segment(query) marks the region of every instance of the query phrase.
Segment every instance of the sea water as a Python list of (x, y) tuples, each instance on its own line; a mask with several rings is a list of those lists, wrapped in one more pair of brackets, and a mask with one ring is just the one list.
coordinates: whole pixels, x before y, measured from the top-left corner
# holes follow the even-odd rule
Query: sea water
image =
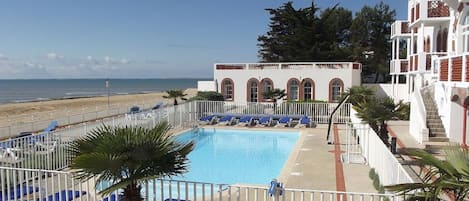
[(175, 89), (197, 88), (197, 80), (211, 80), (209, 79), (109, 79), (109, 88), (106, 87), (106, 79), (25, 79), (23, 80), (0, 80), (0, 103), (23, 102), (40, 101), (44, 100), (61, 99), (84, 97), (107, 96), (109, 90), (109, 95), (118, 95), (143, 93), (160, 92)]

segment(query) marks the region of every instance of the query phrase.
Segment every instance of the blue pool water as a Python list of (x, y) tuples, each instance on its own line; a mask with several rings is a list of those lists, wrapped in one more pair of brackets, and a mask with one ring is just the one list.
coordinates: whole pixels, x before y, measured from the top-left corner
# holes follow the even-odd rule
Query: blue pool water
[(192, 131), (186, 132), (178, 136), (178, 140), (185, 142), (192, 140), (195, 142), (195, 148), (189, 155), (190, 165), (189, 172), (182, 177), (172, 178), (172, 179), (213, 183), (224, 184), (246, 183), (253, 184), (263, 184), (267, 183), (273, 178), (277, 178), (299, 136), (298, 132), (257, 131), (241, 130), (235, 130), (207, 129), (201, 128), (196, 132)]

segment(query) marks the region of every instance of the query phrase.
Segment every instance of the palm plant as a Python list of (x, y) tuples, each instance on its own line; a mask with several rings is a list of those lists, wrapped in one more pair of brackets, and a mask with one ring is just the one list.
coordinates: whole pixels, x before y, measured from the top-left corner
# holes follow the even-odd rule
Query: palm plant
[(186, 94), (185, 93), (184, 95), (183, 90), (169, 90), (165, 92), (169, 95), (162, 96), (164, 97), (162, 98), (173, 99), (174, 99), (174, 105), (178, 105), (178, 103), (177, 99), (186, 100), (187, 100), (184, 96), (188, 95)]
[(371, 88), (364, 86), (351, 86), (353, 87), (347, 89), (347, 91), (342, 94), (342, 98), (344, 98), (348, 95), (350, 95), (348, 101), (349, 102), (353, 105), (356, 106), (360, 103), (367, 101), (371, 98), (375, 96), (375, 91), (377, 91), (373, 88)]
[(466, 200), (469, 196), (469, 153), (467, 149), (464, 149), (457, 145), (451, 145), (445, 149), (446, 156), (446, 160), (441, 160), (430, 154), (422, 150), (414, 150), (409, 152), (409, 155), (413, 156), (421, 166), (425, 166), (427, 169), (422, 178), (423, 179), (421, 183), (412, 183), (400, 184), (384, 187), (390, 191), (397, 192), (401, 194), (413, 194), (406, 198), (409, 200), (446, 200), (444, 197), (446, 192), (446, 196), (454, 198), (454, 200)]
[(156, 178), (171, 176), (180, 175), (186, 172), (188, 167), (188, 161), (187, 156), (192, 150), (194, 146), (192, 142), (186, 143), (178, 143), (173, 136), (167, 134), (171, 126), (167, 122), (163, 122), (150, 129), (139, 127), (112, 127), (104, 125), (93, 130), (84, 137), (72, 141), (68, 148), (72, 155), (71, 160), (71, 167), (75, 172), (78, 179), (83, 180), (87, 180), (97, 176), (97, 184), (111, 180), (113, 184), (99, 193), (106, 195), (123, 188), (122, 197), (123, 201), (139, 201), (143, 200), (141, 193), (141, 184)]
[(353, 105), (353, 107), (357, 112), (357, 116), (361, 118), (364, 122), (368, 123), (373, 130), (379, 135), (382, 141), (386, 144), (388, 144), (388, 137), (389, 139), (387, 128), (387, 121), (392, 119), (398, 116), (400, 106), (401, 102), (397, 104), (395, 104), (393, 99), (388, 97), (382, 99), (373, 97), (367, 99), (362, 102), (358, 102), (357, 105)]
[(277, 100), (282, 98), (287, 95), (286, 94), (284, 89), (280, 89), (276, 88), (275, 89), (266, 91), (263, 94), (263, 98), (266, 99), (272, 99), (273, 101), (274, 112), (275, 110), (276, 112), (277, 104)]

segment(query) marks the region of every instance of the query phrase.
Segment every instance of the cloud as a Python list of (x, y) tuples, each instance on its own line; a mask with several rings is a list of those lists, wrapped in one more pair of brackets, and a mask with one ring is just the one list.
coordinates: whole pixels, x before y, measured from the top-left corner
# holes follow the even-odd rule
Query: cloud
[(7, 58), (4, 54), (0, 53), (0, 60), (8, 60), (8, 56)]
[(60, 55), (59, 55), (55, 53), (47, 53), (46, 56), (47, 58), (53, 60), (62, 59), (65, 57)]

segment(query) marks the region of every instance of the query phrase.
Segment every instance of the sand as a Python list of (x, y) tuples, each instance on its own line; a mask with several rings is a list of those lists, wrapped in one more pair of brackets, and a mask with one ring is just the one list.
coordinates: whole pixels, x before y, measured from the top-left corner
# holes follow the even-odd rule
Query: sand
[[(109, 108), (108, 105), (108, 97), (102, 97), (82, 98), (46, 101), (21, 103), (4, 104), (0, 105), (0, 127), (16, 126), (23, 124), (27, 124), (31, 122), (46, 121), (57, 118), (62, 118), (66, 116), (76, 116), (83, 113), (101, 113), (109, 109), (115, 111), (128, 111), (131, 106), (138, 106), (141, 108), (151, 108), (157, 103), (162, 101), (170, 105), (174, 104), (172, 99), (164, 99), (165, 92), (161, 92), (159, 93), (139, 94), (123, 95), (109, 96)], [(195, 96), (198, 90), (192, 88), (185, 90), (188, 98)]]

